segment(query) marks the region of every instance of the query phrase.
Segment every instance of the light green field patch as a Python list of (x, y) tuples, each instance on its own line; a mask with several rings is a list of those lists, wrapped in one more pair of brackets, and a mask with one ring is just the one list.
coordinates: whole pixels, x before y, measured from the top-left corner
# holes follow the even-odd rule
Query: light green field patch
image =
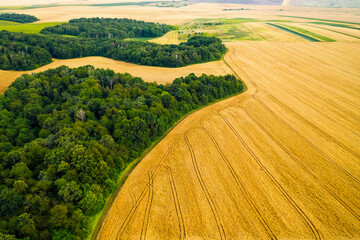
[(60, 24), (64, 22), (47, 22), (45, 23), (28, 23), (24, 24), (8, 25), (0, 25), (0, 31), (3, 30), (5, 30), (13, 32), (33, 33), (39, 33), (43, 28), (48, 27), (55, 26)]
[(251, 31), (243, 24), (253, 22), (263, 22), (265, 21), (249, 18), (239, 18), (229, 19), (225, 18), (213, 19), (204, 18), (202, 19), (197, 19), (179, 26), (179, 41), (186, 41), (190, 37), (199, 34), (207, 36), (215, 36), (221, 39), (226, 42), (233, 41), (260, 41), (267, 40), (257, 32)]
[(0, 26), (6, 26), (13, 25), (17, 25), (20, 23), (10, 21), (2, 20), (0, 20)]

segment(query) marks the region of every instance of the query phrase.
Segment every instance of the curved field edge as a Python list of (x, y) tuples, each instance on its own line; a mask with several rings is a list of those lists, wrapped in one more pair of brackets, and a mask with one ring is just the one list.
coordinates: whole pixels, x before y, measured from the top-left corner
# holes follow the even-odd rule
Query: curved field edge
[(167, 83), (178, 77), (189, 75), (191, 73), (198, 75), (204, 72), (215, 75), (222, 75), (232, 72), (227, 68), (222, 60), (196, 64), (177, 68), (172, 68), (148, 66), (135, 64), (103, 57), (91, 57), (69, 59), (53, 59), (53, 62), (34, 70), (24, 71), (0, 70), (0, 94), (2, 94), (15, 79), (26, 73), (35, 73), (48, 70), (46, 69), (55, 68), (64, 65), (71, 67), (78, 67), (86, 65), (92, 65), (98, 68), (109, 68), (117, 72), (127, 72), (132, 75), (140, 77), (147, 82)]
[(135, 168), (158, 144), (177, 126), (184, 120), (196, 112), (200, 110), (224, 100), (229, 99), (245, 92), (248, 90), (247, 86), (243, 80), (239, 78), (237, 73), (224, 61), (226, 65), (228, 65), (233, 73), (241, 82), (243, 86), (243, 90), (239, 93), (233, 94), (221, 99), (216, 100), (209, 104), (205, 105), (193, 110), (181, 118), (160, 137), (155, 141), (136, 159), (130, 163), (128, 165), (121, 173), (119, 177), (118, 184), (115, 190), (111, 195), (107, 197), (105, 207), (95, 216), (93, 224), (92, 232), (89, 238), (86, 239), (92, 240), (96, 240), (104, 221), (108, 214), (111, 208), (123, 185), (131, 173)]

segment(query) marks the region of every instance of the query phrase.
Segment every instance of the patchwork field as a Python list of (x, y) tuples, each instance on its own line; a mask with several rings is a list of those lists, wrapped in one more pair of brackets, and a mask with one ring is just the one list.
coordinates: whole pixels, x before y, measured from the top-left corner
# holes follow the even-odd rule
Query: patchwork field
[[(360, 42), (359, 9), (341, 9), (297, 8), (285, 6), (259, 6), (203, 3), (180, 8), (163, 8), (134, 6), (118, 7), (59, 7), (16, 10), (15, 12), (36, 15), (43, 24), (83, 17), (123, 17), (179, 25), (179, 31), (172, 31), (160, 38), (149, 40), (161, 44), (178, 43), (193, 34), (216, 35), (224, 40), (229, 50), (222, 61), (194, 65), (181, 68), (163, 68), (134, 65), (101, 57), (93, 57), (65, 60), (55, 60), (51, 64), (27, 73), (42, 71), (62, 65), (76, 67), (88, 64), (96, 67), (113, 69), (117, 72), (128, 72), (145, 80), (165, 83), (193, 72), (199, 75), (203, 73), (219, 75), (232, 72), (244, 81), (248, 88), (246, 92), (197, 111), (180, 122), (139, 164), (129, 176), (116, 198), (97, 234), (98, 239), (285, 239), (360, 239), (360, 116)], [(297, 28), (336, 42), (311, 42), (265, 23), (272, 23)], [(0, 71), (0, 94), (19, 76), (26, 72)], [(228, 23), (223, 25), (200, 25), (210, 21)], [(222, 11), (229, 8), (250, 8), (243, 11)], [(0, 23), (0, 27), (18, 27), (4, 23)]]
[(24, 73), (41, 72), (51, 68), (55, 68), (64, 65), (71, 67), (77, 67), (87, 65), (92, 65), (97, 68), (109, 68), (117, 72), (128, 72), (134, 76), (141, 77), (144, 81), (161, 83), (172, 82), (175, 78), (188, 75), (191, 73), (195, 73), (196, 75), (200, 75), (204, 73), (218, 75), (230, 73), (232, 72), (223, 61), (218, 61), (194, 65), (178, 68), (168, 68), (144, 66), (114, 60), (102, 57), (87, 57), (83, 58), (60, 60), (55, 59), (52, 63), (32, 71), (8, 71), (0, 70), (0, 94), (4, 92), (13, 81)]
[(191, 115), (183, 121), (171, 132), (145, 157), (128, 178), (117, 197), (102, 226), (97, 239), (132, 239), (136, 237), (152, 239), (198, 238), (213, 239), (305, 238), (320, 239), (359, 238), (360, 218), (360, 187), (360, 146), (360, 109), (359, 105), (360, 85), (360, 58), (357, 53), (360, 49), (360, 43), (305, 43), (236, 42), (226, 44), (230, 50), (224, 61), (248, 84), (248, 92), (215, 104)]

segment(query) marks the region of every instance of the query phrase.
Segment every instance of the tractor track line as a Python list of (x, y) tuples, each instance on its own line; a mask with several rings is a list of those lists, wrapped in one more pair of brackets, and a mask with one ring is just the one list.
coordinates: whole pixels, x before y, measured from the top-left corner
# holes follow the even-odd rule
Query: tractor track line
[(345, 208), (359, 221), (360, 221), (360, 216), (350, 207), (335, 193), (329, 189), (323, 181), (319, 178), (302, 164), (301, 162), (294, 157), (292, 155), (285, 146), (275, 139), (271, 134), (271, 133), (266, 130), (264, 126), (263, 126), (254, 118), (249, 114), (247, 110), (243, 109), (242, 109), (247, 116), (258, 126), (262, 129), (262, 131), (266, 133), (266, 135), (270, 137), (290, 158), (298, 164), (300, 165), (303, 170), (311, 176), (318, 182), (319, 182), (321, 186)]
[(226, 239), (226, 236), (223, 225), (220, 218), (219, 214), (214, 203), (202, 177), (199, 169), (197, 163), (196, 157), (193, 149), (188, 138), (188, 132), (187, 132), (184, 137), (190, 153), (193, 165), (196, 175), (207, 201), (214, 216), (217, 227), (220, 235), (220, 239)]
[(325, 132), (321, 129), (308, 120), (292, 109), (283, 103), (271, 94), (267, 93), (277, 104), (283, 107), (283, 108), (297, 116), (298, 118), (305, 122), (309, 125), (316, 130), (327, 139), (332, 142), (343, 148), (343, 149), (348, 151), (350, 153), (358, 158), (360, 158), (360, 154), (359, 154), (343, 144), (337, 140), (329, 134)]
[(143, 224), (141, 230), (140, 240), (142, 240), (146, 239), (146, 235), (149, 222), (151, 208), (153, 200), (153, 192), (154, 192), (153, 188), (154, 178), (152, 177), (151, 170), (152, 170), (151, 168), (149, 172), (148, 170), (149, 184), (149, 194), (146, 205), (145, 214), (143, 221)]
[(173, 197), (175, 208), (178, 220), (179, 230), (180, 234), (179, 239), (181, 240), (186, 238), (186, 231), (183, 217), (180, 205), (178, 192), (177, 191), (173, 175), (172, 171), (170, 166), (165, 166), (166, 170), (167, 168), (170, 183)]
[(312, 232), (316, 240), (317, 239), (322, 239), (322, 238), (319, 232), (316, 228), (312, 221), (311, 221), (305, 213), (284, 189), (280, 184), (270, 172), (263, 164), (260, 160), (254, 153), (239, 134), (234, 128), (225, 116), (224, 116), (219, 112), (218, 111), (219, 114), (223, 119), (231, 130), (240, 141), (253, 158), (257, 163), (263, 170), (271, 180), (274, 184), (280, 191), (283, 195), (289, 202), (305, 221)]
[(340, 166), (340, 165), (324, 152), (320, 149), (314, 144), (309, 140), (302, 134), (296, 130), (289, 124), (283, 119), (279, 116), (269, 107), (261, 100), (257, 98), (254, 99), (258, 102), (272, 114), (281, 121), (284, 125), (288, 126), (288, 127), (302, 138), (310, 145), (320, 153), (332, 164), (342, 172), (348, 177), (356, 183), (360, 185), (360, 181), (354, 176), (345, 169)]
[[(116, 239), (121, 239), (121, 236), (126, 227), (134, 215), (139, 206), (141, 202), (145, 196), (148, 189), (149, 188), (145, 188), (141, 193), (138, 199), (135, 203), (133, 207), (131, 209), (123, 222), (120, 226), (120, 228), (118, 231)], [(172, 150), (175, 145), (176, 144), (181, 140), (183, 136), (180, 136), (172, 145), (166, 152), (162, 158), (156, 166), (154, 173), (151, 178), (155, 178), (156, 175), (159, 170), (161, 164), (168, 156)]]
[(245, 188), (241, 182), (239, 178), (231, 164), (221, 149), (219, 145), (211, 133), (204, 127), (201, 128), (207, 133), (207, 134), (210, 138), (216, 148), (222, 159), (223, 159), (232, 175), (236, 182), (240, 190), (245, 197), (245, 198), (250, 205), (256, 213), (259, 220), (265, 229), (267, 233), (271, 239), (278, 239), (269, 226), (263, 217), (258, 209), (258, 208), (252, 199), (250, 194), (249, 193)]

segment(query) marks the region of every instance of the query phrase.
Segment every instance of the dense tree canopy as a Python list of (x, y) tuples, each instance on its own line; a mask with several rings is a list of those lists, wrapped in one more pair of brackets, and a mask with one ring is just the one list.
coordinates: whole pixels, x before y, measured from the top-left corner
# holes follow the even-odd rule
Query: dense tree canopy
[[(2, 43), (0, 50), (3, 54), (0, 58), (0, 69), (29, 70), (46, 64), (51, 62), (51, 57), (61, 59), (76, 58), (90, 56), (102, 56), (118, 60), (144, 65), (167, 67), (179, 67), (197, 63), (219, 60), (226, 51), (226, 47), (222, 43), (220, 39), (214, 37), (196, 36), (192, 37), (186, 42), (179, 45), (164, 45), (140, 41), (129, 41), (112, 38), (102, 38), (100, 33), (103, 29), (100, 23), (87, 23), (87, 25), (94, 27), (83, 31), (90, 37), (71, 37), (54, 34), (29, 34), (0, 31), (0, 43)], [(129, 34), (138, 34), (139, 31), (145, 32), (135, 25)], [(148, 32), (155, 32), (157, 28), (153, 27)], [(98, 19), (106, 23), (107, 19)], [(131, 22), (140, 22), (133, 20), (125, 20)], [(163, 30), (167, 28), (166, 24)]]
[(192, 74), (184, 78), (175, 79), (172, 84), (162, 85), (147, 83), (139, 78), (126, 74), (115, 73), (111, 70), (98, 69), (88, 66), (71, 69), (65, 66), (40, 73), (28, 74), (19, 77), (0, 98), (0, 238), (13, 239), (17, 238), (40, 239), (85, 239), (90, 232), (91, 217), (102, 209), (106, 198), (115, 189), (119, 173), (125, 165), (137, 157), (155, 140), (160, 136), (182, 116), (192, 110), (213, 101), (243, 91), (243, 84), (232, 75), (221, 76), (205, 75), (198, 77)]
[(0, 20), (13, 21), (13, 22), (24, 23), (30, 23), (40, 20), (36, 17), (31, 15), (24, 14), (8, 13), (1, 13), (0, 16)]
[(174, 27), (169, 25), (164, 24), (160, 24), (135, 20), (123, 18), (124, 19), (110, 18), (81, 18), (79, 19), (73, 19), (66, 23), (59, 25), (51, 27), (47, 27), (42, 30), (41, 33), (46, 34), (52, 33), (55, 34), (77, 36), (96, 39), (103, 38), (114, 38), (121, 39), (139, 37), (159, 37), (163, 35), (169, 31), (174, 29)]
[(7, 70), (28, 70), (35, 69), (39, 67), (47, 64), (52, 61), (52, 57), (50, 53), (46, 50), (37, 46), (32, 46), (21, 42), (17, 42), (5, 41), (0, 38), (0, 69)]

